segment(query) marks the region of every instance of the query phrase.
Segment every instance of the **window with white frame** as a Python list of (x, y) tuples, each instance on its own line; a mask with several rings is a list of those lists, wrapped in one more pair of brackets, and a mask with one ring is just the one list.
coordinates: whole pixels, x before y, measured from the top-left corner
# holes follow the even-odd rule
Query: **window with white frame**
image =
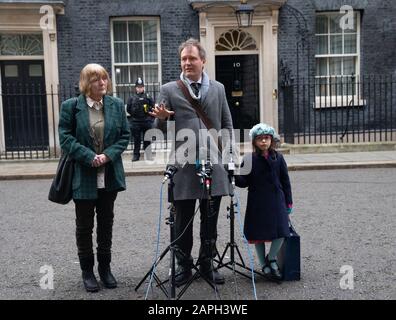
[(316, 30), (315, 34), (316, 46), (316, 52), (315, 56), (316, 64), (316, 97), (356, 96), (357, 87), (356, 85), (359, 73), (360, 44), (360, 17), (359, 12), (353, 12), (353, 19), (345, 20), (345, 14), (334, 12), (329, 13), (317, 13), (316, 18)]
[(115, 90), (118, 96), (125, 98), (131, 93), (131, 86), (134, 86), (135, 82), (138, 77), (142, 77), (147, 87), (152, 88), (160, 83), (160, 31), (159, 29), (160, 23), (158, 18), (125, 18), (121, 19), (117, 18), (112, 20), (112, 49), (114, 80)]

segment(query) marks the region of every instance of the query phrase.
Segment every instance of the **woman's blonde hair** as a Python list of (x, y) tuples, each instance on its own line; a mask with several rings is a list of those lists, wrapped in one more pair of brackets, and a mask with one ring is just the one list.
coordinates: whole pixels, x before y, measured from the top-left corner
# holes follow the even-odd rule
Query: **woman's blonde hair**
[(92, 63), (88, 64), (81, 70), (80, 75), (79, 88), (81, 93), (85, 95), (90, 96), (91, 92), (91, 84), (95, 81), (101, 78), (108, 80), (106, 94), (110, 93), (112, 91), (112, 87), (111, 80), (108, 73), (105, 68), (98, 64)]

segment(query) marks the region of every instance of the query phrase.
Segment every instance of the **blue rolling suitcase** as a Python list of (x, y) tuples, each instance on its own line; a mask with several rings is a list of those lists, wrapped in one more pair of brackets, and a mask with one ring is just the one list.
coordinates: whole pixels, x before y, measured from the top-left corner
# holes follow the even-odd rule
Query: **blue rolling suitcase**
[(295, 230), (291, 223), (289, 225), (290, 235), (285, 240), (279, 252), (278, 257), (278, 264), (281, 270), (284, 281), (300, 280), (300, 237)]

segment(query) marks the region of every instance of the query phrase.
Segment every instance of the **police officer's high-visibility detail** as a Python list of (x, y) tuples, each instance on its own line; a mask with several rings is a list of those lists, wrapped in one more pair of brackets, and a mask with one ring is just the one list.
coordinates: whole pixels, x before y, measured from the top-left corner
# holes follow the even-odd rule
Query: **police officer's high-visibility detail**
[[(154, 118), (148, 114), (154, 106), (154, 101), (145, 93), (144, 80), (140, 77), (138, 77), (135, 83), (135, 94), (128, 99), (127, 106), (127, 111), (130, 116), (129, 118), (131, 127), (131, 131), (134, 143), (133, 157), (131, 161), (138, 161), (140, 157), (140, 147), (142, 138), (147, 130), (151, 129)], [(144, 148), (145, 150), (150, 146), (150, 141), (144, 141)]]

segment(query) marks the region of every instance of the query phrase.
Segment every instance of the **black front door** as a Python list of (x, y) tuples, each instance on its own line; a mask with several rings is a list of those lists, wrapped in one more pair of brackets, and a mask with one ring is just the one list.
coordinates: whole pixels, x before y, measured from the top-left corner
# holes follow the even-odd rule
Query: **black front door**
[[(232, 116), (235, 129), (249, 129), (254, 125), (258, 123), (260, 118), (259, 113), (259, 98), (258, 55), (235, 55), (231, 56), (216, 56), (216, 80), (224, 84), (228, 102)], [(241, 141), (243, 141), (243, 135), (241, 131)]]
[(48, 147), (48, 134), (47, 105), (44, 72), (44, 63), (40, 60), (34, 60), (30, 61), (0, 61), (2, 88), (1, 96), (3, 104), (3, 109), (6, 151), (10, 151), (40, 149), (44, 149)]

